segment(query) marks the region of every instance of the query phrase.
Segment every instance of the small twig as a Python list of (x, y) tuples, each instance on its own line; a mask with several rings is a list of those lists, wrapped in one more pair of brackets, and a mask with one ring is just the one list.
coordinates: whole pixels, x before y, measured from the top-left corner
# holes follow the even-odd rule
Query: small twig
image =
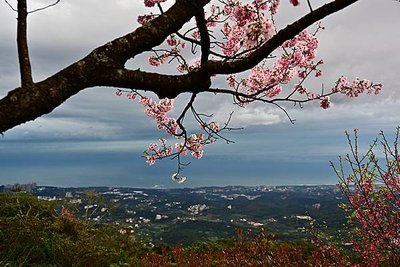
[(286, 116), (289, 120), (291, 124), (294, 124), (296, 120), (297, 119), (292, 119), (288, 112), (281, 106), (279, 104), (275, 103), (273, 103), (273, 104), (283, 111)]
[(164, 14), (164, 11), (160, 3), (157, 3), (157, 7), (159, 8), (161, 14)]
[(313, 12), (312, 6), (311, 5), (310, 0), (307, 0), (308, 5), (311, 13), (312, 12)]
[(53, 3), (43, 7), (39, 8), (36, 9), (28, 12), (28, 14), (43, 10), (47, 9), (54, 6), (58, 4), (61, 0), (55, 0), (57, 1)]
[(7, 0), (4, 0), (5, 2), (13, 11), (18, 12), (18, 10), (11, 5)]
[(187, 112), (192, 106), (196, 98), (197, 93), (193, 93), (189, 102), (188, 103), (185, 107), (181, 114), (176, 121), (182, 131), (182, 134), (180, 135), (186, 134), (186, 131), (184, 126), (183, 125), (183, 120)]
[(25, 217), (28, 217), (30, 213), (31, 209), (32, 211), (32, 207), (29, 203), (29, 208), (25, 215)]

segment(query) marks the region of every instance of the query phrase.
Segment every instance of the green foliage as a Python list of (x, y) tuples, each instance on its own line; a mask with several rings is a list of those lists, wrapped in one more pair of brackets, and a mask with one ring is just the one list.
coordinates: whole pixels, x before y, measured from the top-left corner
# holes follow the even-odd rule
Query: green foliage
[(55, 210), (58, 203), (48, 201), (44, 202), (39, 200), (35, 197), (31, 195), (27, 194), (19, 193), (0, 193), (0, 217), (6, 217), (29, 216), (33, 216), (37, 218), (48, 218), (56, 215)]
[(31, 195), (19, 193), (12, 194), (0, 194), (0, 266), (110, 266), (114, 267), (123, 266), (158, 266), (280, 266), (324, 266), (325, 260), (316, 250), (315, 246), (306, 241), (294, 243), (274, 241), (266, 231), (262, 230), (256, 233), (239, 231), (235, 239), (220, 240), (213, 242), (202, 242), (187, 246), (178, 245), (171, 247), (164, 244), (159, 244), (151, 248), (146, 247), (144, 243), (138, 241), (130, 234), (119, 234), (120, 227), (107, 226), (95, 227), (84, 220), (79, 220), (68, 210), (59, 203), (38, 200)]
[(145, 248), (130, 236), (119, 234), (116, 228), (110, 227), (95, 228), (82, 221), (62, 215), (58, 215), (55, 210), (57, 203), (51, 203), (47, 201), (40, 201), (31, 195), (19, 194), (0, 194), (0, 213), (0, 265), (21, 266), (108, 266), (114, 263), (119, 264), (142, 253)]

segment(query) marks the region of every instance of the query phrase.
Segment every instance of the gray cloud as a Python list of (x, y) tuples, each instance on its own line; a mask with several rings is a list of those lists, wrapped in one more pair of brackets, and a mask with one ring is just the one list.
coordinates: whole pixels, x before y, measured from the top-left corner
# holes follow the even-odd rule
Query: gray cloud
[[(245, 130), (225, 133), (227, 137), (236, 141), (234, 145), (219, 144), (206, 149), (205, 158), (199, 161), (193, 160), (191, 166), (184, 171), (190, 177), (188, 185), (235, 184), (245, 183), (243, 176), (249, 177), (246, 183), (316, 183), (320, 180), (334, 182), (327, 161), (347, 151), (343, 130), (360, 129), (365, 136), (365, 146), (382, 129), (391, 133), (399, 123), (399, 82), (397, 68), (400, 58), (398, 30), (400, 26), (399, 14), (400, 4), (389, 0), (364, 0), (324, 20), (323, 24), (327, 29), (320, 34), (321, 45), (319, 56), (325, 60), (325, 74), (321, 79), (310, 81), (309, 85), (319, 89), (323, 83), (328, 89), (342, 73), (352, 78), (358, 76), (384, 83), (384, 90), (381, 96), (364, 96), (359, 99), (333, 97), (333, 107), (328, 110), (320, 110), (318, 103), (308, 104), (302, 109), (288, 105), (283, 105), (292, 117), (298, 121), (292, 126), (285, 115), (275, 107), (257, 104), (245, 109), (233, 107), (231, 97), (208, 95), (200, 96), (196, 102), (197, 111), (215, 115), (215, 119), (225, 121), (231, 111), (235, 111), (231, 126), (244, 126)], [(140, 157), (147, 143), (164, 135), (155, 129), (155, 123), (144, 115), (141, 105), (115, 95), (114, 89), (105, 88), (86, 89), (70, 99), (50, 114), (9, 131), (0, 141), (1, 172), (0, 183), (17, 179), (42, 179), (43, 183), (68, 185), (68, 181), (79, 185), (78, 177), (84, 177), (82, 184), (100, 184), (109, 185), (113, 182), (124, 185), (140, 184), (145, 187), (157, 183), (171, 185), (169, 175), (174, 169), (176, 163), (166, 160), (149, 169)], [(35, 80), (40, 80), (82, 57), (96, 47), (137, 27), (136, 16), (145, 11), (141, 1), (122, 0), (116, 1), (72, 0), (61, 1), (59, 6), (31, 15), (29, 21), (29, 39)], [(4, 2), (0, 14), (0, 60), (0, 96), (4, 96), (8, 90), (17, 87), (19, 83), (15, 38), (16, 14), (8, 9)], [(307, 4), (297, 9), (284, 2), (281, 9), (282, 15), (276, 18), (282, 27), (307, 11)], [(146, 61), (147, 54), (128, 62), (131, 68), (152, 69), (141, 65)], [(176, 116), (184, 106), (188, 96), (184, 95), (176, 99)], [(188, 126), (193, 131), (199, 129), (194, 122), (188, 120)], [(35, 1), (33, 8), (50, 2)], [(222, 79), (215, 79), (215, 86), (222, 86)], [(161, 70), (173, 72), (168, 65)], [(228, 167), (221, 171), (222, 164)]]

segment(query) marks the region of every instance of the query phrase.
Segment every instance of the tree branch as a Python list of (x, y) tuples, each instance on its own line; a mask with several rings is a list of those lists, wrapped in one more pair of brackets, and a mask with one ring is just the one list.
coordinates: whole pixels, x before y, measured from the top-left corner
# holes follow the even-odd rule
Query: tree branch
[(210, 78), (197, 70), (183, 75), (165, 75), (156, 73), (152, 73), (138, 70), (118, 69), (113, 69), (111, 70), (106, 68), (103, 73), (99, 73), (96, 83), (100, 85), (133, 89), (139, 89), (154, 92), (161, 99), (166, 97), (172, 99), (182, 93), (189, 92), (199, 92), (204, 91), (204, 88), (209, 88), (211, 84)]
[(90, 75), (90, 71), (96, 71), (94, 67), (90, 68), (86, 65), (84, 61), (79, 61), (45, 80), (27, 87), (19, 87), (9, 92), (6, 97), (0, 100), (0, 133), (12, 128), (18, 125), (37, 118), (52, 111), (55, 108), (62, 104), (63, 102), (83, 89), (88, 88), (95, 85), (87, 80)]
[(202, 10), (197, 12), (195, 16), (197, 26), (200, 34), (201, 41), (201, 65), (203, 65), (207, 62), (209, 54), (210, 54), (210, 38), (206, 24), (207, 22), (205, 18), (205, 14), (203, 8)]
[(20, 68), (21, 82), (21, 87), (29, 87), (33, 85), (33, 81), (32, 76), (31, 67), (28, 48), (27, 37), (27, 14), (28, 16), (27, 8), (27, 4), (26, 0), (18, 0), (18, 10), (17, 39), (18, 55)]
[(58, 4), (61, 0), (57, 0), (53, 3), (40, 8), (38, 8), (34, 10), (28, 12), (28, 13), (32, 13), (44, 10), (54, 6)]
[(16, 12), (18, 12), (18, 10), (11, 5), (7, 0), (4, 0), (6, 4), (10, 7), (10, 9)]
[[(30, 66), (26, 40), (26, 16), (19, 15), (19, 23), (21, 27), (19, 37), (22, 41), (18, 43), (20, 53), (21, 73), (22, 86), (11, 91), (0, 102), (0, 133), (50, 112), (69, 98), (85, 88), (100, 86), (122, 87), (155, 92), (161, 98), (166, 97), (173, 98), (182, 93), (187, 92), (197, 93), (207, 91), (211, 84), (210, 77), (214, 74), (228, 74), (244, 71), (253, 67), (277, 48), (285, 41), (292, 38), (309, 26), (328, 15), (338, 11), (359, 0), (336, 0), (310, 13), (279, 32), (267, 42), (259, 48), (250, 53), (249, 56), (231, 61), (207, 61), (200, 68), (196, 69), (185, 75), (165, 75), (124, 69), (124, 64), (130, 59), (143, 52), (148, 51), (162, 43), (171, 34), (178, 31), (187, 22), (199, 12), (211, 0), (176, 0), (175, 4), (168, 10), (150, 22), (130, 33), (93, 50), (89, 55), (43, 81), (36, 83), (32, 82)], [(20, 0), (18, 4), (26, 7), (26, 0)], [(204, 45), (204, 49), (209, 50), (209, 46)], [(208, 57), (207, 50), (202, 55)], [(202, 49), (204, 42), (202, 36)]]
[[(114, 40), (92, 51), (89, 55), (41, 82), (27, 86), (23, 85), (29, 83), (29, 72), (20, 70), (24, 75), (22, 86), (9, 92), (6, 97), (0, 100), (0, 134), (18, 125), (37, 118), (50, 112), (69, 98), (85, 88), (97, 86), (118, 86), (125, 81), (117, 81), (116, 77), (124, 78), (124, 74), (128, 77), (127, 82), (133, 84), (126, 87), (130, 88), (137, 83), (137, 89), (150, 89), (151, 85), (139, 81), (144, 81), (143, 76), (148, 77), (146, 74), (136, 75), (131, 71), (124, 70), (123, 67), (127, 60), (162, 43), (168, 35), (177, 31), (200, 9), (211, 0), (177, 0), (175, 4), (166, 12), (152, 21), (130, 33)], [(161, 88), (157, 78), (152, 91), (157, 91), (160, 97), (165, 96), (162, 92), (166, 87)], [(22, 57), (22, 61), (28, 59), (22, 66), (26, 68), (30, 57)], [(174, 96), (180, 93), (175, 91)], [(171, 95), (170, 91), (165, 95)], [(165, 77), (163, 74), (158, 76)]]

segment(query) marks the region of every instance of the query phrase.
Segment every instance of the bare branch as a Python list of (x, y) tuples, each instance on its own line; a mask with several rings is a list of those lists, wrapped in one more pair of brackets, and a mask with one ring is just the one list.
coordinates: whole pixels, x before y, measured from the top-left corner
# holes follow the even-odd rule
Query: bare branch
[[(36, 10), (29, 11), (27, 12), (28, 14), (43, 10), (47, 9), (54, 6), (58, 4), (61, 0), (55, 0), (57, 1), (53, 3), (43, 7), (35, 9)], [(6, 4), (10, 7), (10, 9), (16, 12), (18, 12), (18, 9), (13, 7), (8, 1), (9, 0), (4, 0)]]
[(307, 0), (308, 6), (310, 10), (311, 13), (313, 10), (310, 0)]
[(5, 2), (11, 9), (12, 10), (16, 12), (18, 12), (18, 10), (11, 5), (7, 0), (4, 0)]
[(53, 3), (43, 7), (39, 8), (36, 9), (28, 12), (28, 14), (44, 10), (54, 6), (58, 4), (61, 0), (55, 0), (57, 1)]
[(197, 93), (193, 93), (189, 101), (185, 107), (176, 121), (182, 131), (183, 132), (179, 136), (186, 135), (186, 130), (184, 126), (183, 125), (183, 121), (186, 114), (189, 109), (193, 107), (193, 104), (196, 98)]

